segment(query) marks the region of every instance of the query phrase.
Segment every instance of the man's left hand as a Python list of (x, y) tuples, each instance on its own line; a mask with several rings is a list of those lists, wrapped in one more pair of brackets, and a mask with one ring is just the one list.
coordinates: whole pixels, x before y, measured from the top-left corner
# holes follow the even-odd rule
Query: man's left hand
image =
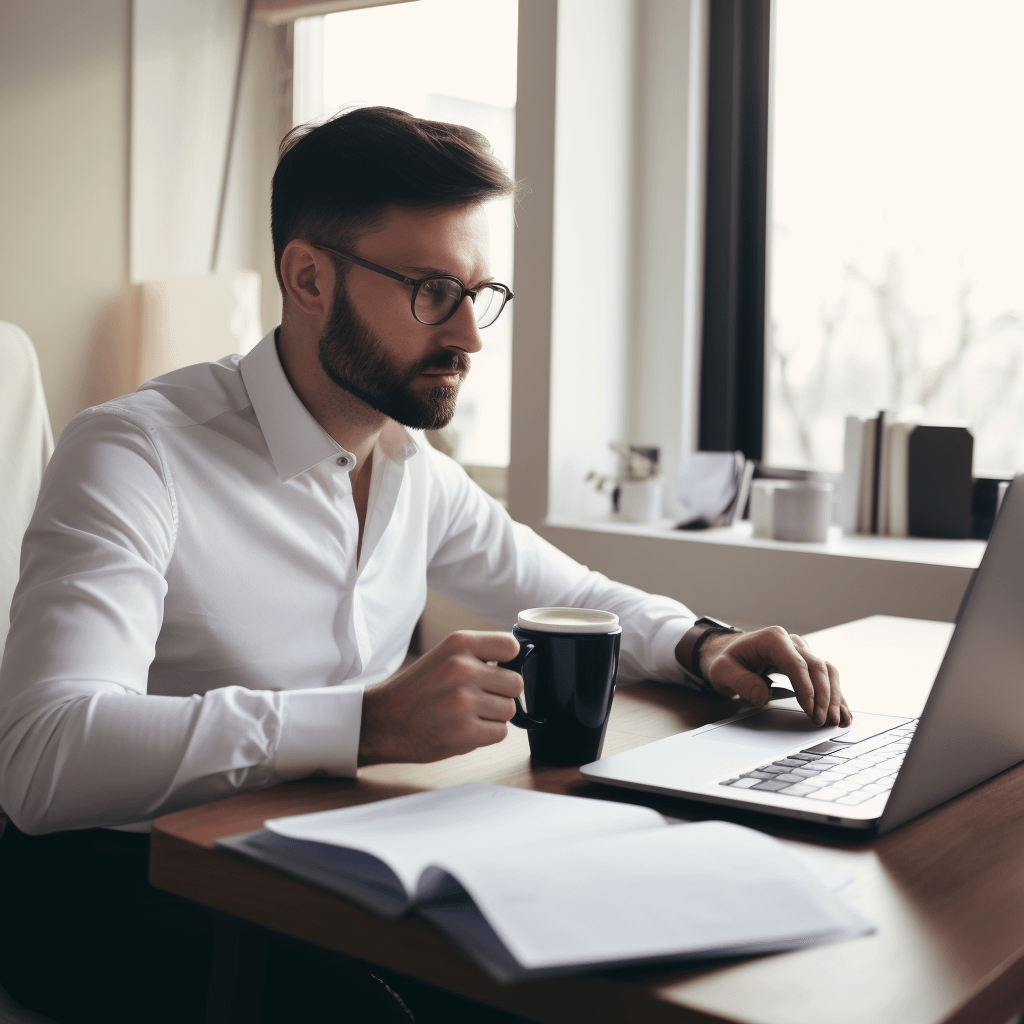
[(708, 636), (700, 646), (698, 657), (701, 673), (716, 692), (726, 696), (737, 695), (759, 707), (769, 700), (770, 686), (763, 676), (769, 673), (780, 673), (788, 677), (800, 706), (817, 725), (828, 724), (846, 726), (852, 721), (852, 715), (840, 689), (838, 671), (833, 665), (813, 653), (803, 638), (777, 625), (747, 633), (718, 633)]

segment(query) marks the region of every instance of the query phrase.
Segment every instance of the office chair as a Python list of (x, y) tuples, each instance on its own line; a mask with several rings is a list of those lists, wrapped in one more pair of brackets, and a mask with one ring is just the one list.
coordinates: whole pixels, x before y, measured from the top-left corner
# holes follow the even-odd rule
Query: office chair
[[(8, 629), (10, 601), (18, 578), (21, 540), (34, 506), (44, 468), (53, 450), (52, 434), (35, 351), (26, 333), (12, 324), (0, 321), (0, 500), (0, 654), (5, 642)], [(0, 986), (0, 1024), (54, 1024), (50, 1019), (21, 1006)], [(0, 810), (0, 836), (6, 820)]]

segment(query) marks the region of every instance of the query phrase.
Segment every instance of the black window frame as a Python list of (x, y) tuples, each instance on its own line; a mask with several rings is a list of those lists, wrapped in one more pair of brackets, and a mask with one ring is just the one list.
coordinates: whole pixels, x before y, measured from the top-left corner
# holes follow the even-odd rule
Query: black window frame
[(742, 451), (749, 459), (763, 459), (765, 403), (767, 217), (769, 161), (770, 19), (771, 0), (711, 0), (709, 6), (704, 277), (700, 375), (699, 448), (710, 451)]

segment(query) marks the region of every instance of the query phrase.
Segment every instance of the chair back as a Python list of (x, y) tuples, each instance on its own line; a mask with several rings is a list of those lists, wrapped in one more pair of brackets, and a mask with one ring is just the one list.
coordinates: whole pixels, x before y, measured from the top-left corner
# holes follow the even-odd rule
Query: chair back
[(53, 438), (35, 350), (27, 334), (14, 324), (0, 321), (0, 655), (3, 649), (9, 626), (10, 603), (19, 575), (21, 542), (35, 505), (43, 471), (53, 450)]

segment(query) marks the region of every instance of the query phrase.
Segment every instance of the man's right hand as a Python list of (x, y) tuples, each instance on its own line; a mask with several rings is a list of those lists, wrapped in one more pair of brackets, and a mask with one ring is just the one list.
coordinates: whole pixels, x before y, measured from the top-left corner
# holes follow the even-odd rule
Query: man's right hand
[(385, 682), (365, 688), (358, 760), (360, 765), (400, 762), (432, 762), (503, 740), (516, 709), (514, 700), (522, 691), (521, 675), (488, 662), (507, 662), (518, 654), (519, 645), (510, 633), (461, 631), (452, 634), (411, 665)]

